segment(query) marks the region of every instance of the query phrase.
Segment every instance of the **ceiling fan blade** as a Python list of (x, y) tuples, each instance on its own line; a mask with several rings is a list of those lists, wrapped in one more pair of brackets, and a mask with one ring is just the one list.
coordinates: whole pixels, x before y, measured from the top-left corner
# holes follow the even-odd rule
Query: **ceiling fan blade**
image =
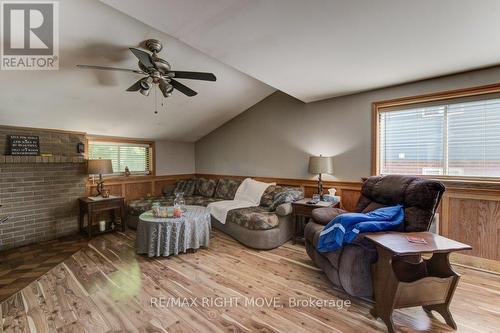
[(170, 82), (170, 83), (173, 87), (186, 95), (190, 97), (197, 95), (197, 92), (196, 92), (188, 87), (177, 81), (172, 79)]
[(125, 91), (138, 91), (142, 88), (141, 83), (143, 79), (143, 78), (141, 79), (136, 82)]
[(147, 74), (142, 71), (138, 70), (128, 69), (111, 67), (103, 66), (85, 65), (77, 64), (79, 65), (75, 65), (80, 68), (91, 69), (105, 70), (118, 71), (133, 72), (139, 74)]
[(145, 67), (150, 68), (155, 68), (154, 64), (152, 63), (150, 55), (146, 52), (135, 48), (129, 48), (131, 51)]
[(210, 73), (200, 72), (180, 71), (169, 71), (175, 74), (175, 78), (184, 79), (192, 79), (199, 80), (212, 81), (216, 81), (216, 77), (214, 74)]

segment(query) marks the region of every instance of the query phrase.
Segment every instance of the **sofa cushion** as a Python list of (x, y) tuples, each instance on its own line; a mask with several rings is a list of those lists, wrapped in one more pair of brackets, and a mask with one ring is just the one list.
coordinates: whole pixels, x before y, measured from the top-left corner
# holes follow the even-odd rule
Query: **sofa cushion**
[[(169, 196), (165, 196), (144, 198), (135, 200), (129, 201), (126, 206), (126, 210), (129, 215), (138, 216), (143, 213), (147, 211), (152, 209), (153, 203), (159, 203), (163, 206), (172, 206), (175, 199), (174, 195)], [(222, 199), (213, 198), (209, 198), (202, 196), (187, 196), (184, 197), (186, 205), (206, 206), (210, 203), (222, 200)]]
[(274, 228), (278, 226), (279, 222), (278, 216), (274, 213), (269, 211), (262, 207), (259, 206), (255, 207), (251, 207), (235, 209), (229, 211), (227, 216), (226, 223), (234, 223), (251, 230), (266, 230)]
[(346, 211), (338, 208), (328, 207), (326, 208), (318, 208), (313, 210), (312, 213), (312, 217), (314, 221), (315, 222), (322, 225), (326, 225), (327, 224), (331, 221), (337, 216), (341, 214), (348, 212)]
[(240, 180), (232, 179), (219, 179), (219, 180), (216, 187), (214, 197), (217, 198), (228, 200), (233, 200), (235, 196), (237, 190), (241, 183), (241, 181)]
[(205, 197), (205, 196), (196, 195), (194, 196), (190, 196), (185, 198), (186, 204), (189, 205), (206, 206), (210, 203), (218, 201), (220, 201), (223, 199)]
[(362, 213), (367, 213), (375, 210), (381, 208), (388, 207), (387, 205), (381, 204), (377, 202), (373, 201), (372, 200), (362, 211)]
[(172, 206), (175, 197), (173, 196), (164, 197), (163, 195), (159, 197), (151, 197), (134, 200), (128, 202), (126, 209), (128, 214), (132, 215), (137, 216), (141, 214), (146, 211), (151, 210), (153, 203), (157, 202), (164, 206)]
[(195, 192), (194, 190), (194, 195), (200, 195), (206, 197), (211, 197), (214, 195), (217, 184), (217, 181), (212, 179), (198, 178), (196, 181)]
[(184, 196), (189, 196), (193, 195), (195, 190), (196, 184), (196, 179), (191, 179), (187, 180), (181, 180), (177, 183), (175, 188), (174, 193), (178, 193), (180, 192), (184, 193)]

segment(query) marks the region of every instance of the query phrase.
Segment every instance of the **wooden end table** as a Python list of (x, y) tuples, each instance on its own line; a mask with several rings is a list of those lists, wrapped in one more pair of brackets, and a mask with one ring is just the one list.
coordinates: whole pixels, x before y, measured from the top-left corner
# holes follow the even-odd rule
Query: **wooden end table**
[[(79, 203), (79, 224), (80, 232), (85, 233), (90, 239), (94, 235), (96, 235), (114, 231), (118, 225), (120, 226), (122, 231), (126, 231), (125, 218), (124, 197), (114, 197), (98, 200), (94, 200), (88, 197), (82, 197), (78, 199)], [(105, 211), (111, 211), (112, 221), (115, 225), (115, 229), (112, 228), (108, 225), (105, 231), (101, 232), (98, 225), (94, 225), (96, 215)], [(87, 227), (85, 228), (83, 224), (85, 215), (87, 215)]]
[[(374, 242), (377, 246), (378, 260), (372, 267), (373, 286), (375, 300), (375, 304), (370, 312), (376, 318), (381, 318), (387, 326), (389, 332), (395, 332), (392, 316), (393, 309), (420, 306), (428, 313), (434, 310), (441, 314), (448, 325), (455, 329), (457, 328), (449, 309), (450, 304), (460, 277), (452, 268), (449, 261), (449, 254), (454, 251), (467, 250), (472, 248), (470, 246), (438, 235), (430, 232), (412, 232), (408, 233), (389, 232), (385, 233), (377, 233), (365, 234), (365, 237)], [(418, 263), (405, 265), (405, 275), (394, 269), (393, 261), (396, 257), (413, 256), (423, 254), (432, 254), (431, 259), (423, 259)], [(407, 237), (416, 237), (424, 239), (428, 244), (422, 244), (409, 242)], [(414, 272), (420, 272), (415, 279), (409, 278), (412, 267)]]
[(299, 219), (304, 218), (308, 219), (312, 217), (312, 211), (317, 208), (335, 207), (339, 207), (339, 203), (335, 203), (323, 201), (320, 201), (316, 204), (308, 204), (307, 202), (311, 201), (311, 198), (306, 198), (299, 200), (292, 203), (293, 213), (293, 236), (292, 241), (294, 245), (297, 242), (299, 233), (300, 233), (299, 227), (300, 223), (299, 224)]

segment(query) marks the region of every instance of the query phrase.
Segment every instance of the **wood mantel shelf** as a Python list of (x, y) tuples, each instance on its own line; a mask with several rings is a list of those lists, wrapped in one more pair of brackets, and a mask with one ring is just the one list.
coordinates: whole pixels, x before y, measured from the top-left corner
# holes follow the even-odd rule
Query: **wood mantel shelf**
[(85, 161), (84, 156), (61, 156), (57, 155), (53, 156), (20, 156), (0, 155), (0, 164), (10, 164), (33, 163), (84, 163)]

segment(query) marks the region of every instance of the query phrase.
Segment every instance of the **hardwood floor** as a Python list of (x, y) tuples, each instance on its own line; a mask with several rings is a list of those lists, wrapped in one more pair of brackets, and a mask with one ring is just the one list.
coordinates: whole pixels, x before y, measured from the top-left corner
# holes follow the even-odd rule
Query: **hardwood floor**
[[(255, 332), (385, 332), (385, 325), (369, 316), (370, 303), (360, 300), (352, 300), (352, 305), (341, 308), (328, 304), (321, 306), (293, 306), (293, 300), (332, 300), (341, 304), (346, 296), (332, 289), (324, 274), (313, 266), (301, 245), (288, 244), (270, 251), (258, 251), (246, 248), (220, 232), (214, 232), (209, 249), (167, 258), (148, 258), (134, 254), (135, 232), (129, 231), (125, 233), (107, 234), (91, 240), (88, 245), (12, 296), (1, 303), (2, 331), (9, 332)], [(460, 332), (497, 332), (500, 325), (500, 276), (457, 267), (462, 276), (451, 307)], [(427, 316), (421, 308), (412, 308), (402, 311), (395, 311), (394, 318), (397, 328), (403, 332), (429, 331), (436, 332), (454, 332), (442, 320)], [(166, 303), (176, 298), (180, 303), (173, 307)], [(276, 304), (260, 304), (261, 300), (272, 302), (274, 296)], [(218, 306), (209, 302), (226, 302), (225, 306)], [(245, 306), (245, 299), (256, 303)], [(194, 296), (196, 305), (190, 306)]]
[(6, 299), (31, 283), (40, 277), (51, 269), (82, 248), (87, 246), (87, 240), (78, 235), (45, 241), (29, 245), (0, 252), (0, 302)]

